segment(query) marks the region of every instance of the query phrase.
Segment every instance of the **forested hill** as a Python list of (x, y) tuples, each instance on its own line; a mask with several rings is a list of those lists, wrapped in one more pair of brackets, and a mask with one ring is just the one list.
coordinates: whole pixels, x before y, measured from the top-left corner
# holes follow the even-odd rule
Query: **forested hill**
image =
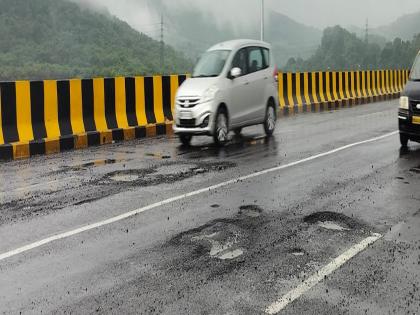
[[(134, 30), (126, 23), (105, 13), (99, 13), (84, 9), (73, 3), (66, 0), (0, 0), (0, 80), (33, 79), (45, 79), (78, 77), (154, 74), (161, 72), (160, 59), (160, 43)], [(169, 46), (165, 46), (165, 73), (179, 73), (190, 71), (192, 65), (190, 61)]]
[(304, 61), (302, 58), (290, 58), (287, 64), (283, 69), (285, 71), (316, 71), (329, 69), (334, 70), (382, 69), (406, 69), (410, 68), (420, 48), (420, 33), (415, 36), (410, 40), (405, 41), (399, 38), (387, 43), (382, 47), (376, 43), (367, 42), (361, 39), (339, 26), (325, 28), (321, 44), (313, 56)]

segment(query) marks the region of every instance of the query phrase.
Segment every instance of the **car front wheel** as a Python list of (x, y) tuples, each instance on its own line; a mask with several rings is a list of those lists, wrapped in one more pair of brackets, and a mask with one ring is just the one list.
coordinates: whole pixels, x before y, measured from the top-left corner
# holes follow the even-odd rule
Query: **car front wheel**
[(228, 140), (228, 135), (229, 131), (228, 124), (228, 119), (225, 110), (221, 109), (218, 110), (216, 117), (215, 124), (214, 141), (217, 145), (221, 145), (225, 144)]
[(400, 133), (400, 142), (402, 147), (407, 147), (409, 139), (407, 135)]
[(189, 146), (191, 142), (192, 138), (192, 136), (191, 135), (187, 135), (183, 134), (184, 135), (179, 135), (180, 142), (185, 146)]
[(274, 105), (272, 102), (270, 102), (266, 110), (266, 115), (264, 123), (264, 129), (267, 136), (271, 136), (275, 130), (276, 124), (277, 119), (276, 112)]

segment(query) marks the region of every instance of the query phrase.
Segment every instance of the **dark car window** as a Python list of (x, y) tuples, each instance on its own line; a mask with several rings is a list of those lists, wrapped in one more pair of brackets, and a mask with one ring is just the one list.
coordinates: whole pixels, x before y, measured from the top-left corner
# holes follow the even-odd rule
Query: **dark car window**
[(270, 54), (268, 49), (264, 48), (262, 48), (264, 60), (264, 64), (263, 66), (264, 68), (268, 68), (270, 65)]
[(240, 50), (239, 50), (235, 56), (232, 62), (232, 69), (236, 67), (241, 69), (242, 71), (242, 75), (246, 75), (248, 73), (247, 60), (247, 50), (248, 49), (244, 48)]
[(249, 60), (248, 64), (249, 72), (250, 73), (256, 72), (262, 70), (264, 67), (264, 60), (261, 48), (257, 47), (252, 47), (248, 49), (249, 56)]
[(410, 80), (416, 81), (420, 81), (420, 53), (419, 53), (415, 61), (412, 69), (410, 75)]

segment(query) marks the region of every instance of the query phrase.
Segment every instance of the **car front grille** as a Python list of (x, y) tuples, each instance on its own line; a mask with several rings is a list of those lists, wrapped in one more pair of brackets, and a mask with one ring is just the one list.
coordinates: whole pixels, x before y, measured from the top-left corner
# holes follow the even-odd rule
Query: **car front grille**
[(177, 99), (177, 104), (182, 108), (192, 108), (199, 104), (200, 99), (197, 97), (181, 97)]
[(180, 123), (179, 123), (178, 127), (185, 128), (195, 128), (196, 126), (196, 120), (194, 119), (180, 119)]

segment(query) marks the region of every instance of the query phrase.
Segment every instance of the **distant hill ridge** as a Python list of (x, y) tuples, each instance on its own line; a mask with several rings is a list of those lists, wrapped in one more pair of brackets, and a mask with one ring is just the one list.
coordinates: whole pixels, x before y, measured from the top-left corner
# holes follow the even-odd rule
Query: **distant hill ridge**
[[(33, 79), (45, 79), (79, 77), (154, 74), (161, 71), (160, 62), (160, 43), (136, 31), (126, 23), (116, 18), (89, 10), (80, 8), (77, 4), (64, 0), (0, 0), (0, 27), (2, 35), (0, 39), (0, 80)], [(165, 73), (179, 73), (190, 71), (192, 65), (190, 61), (171, 47), (165, 46)]]
[(420, 11), (418, 12), (402, 16), (395, 21), (387, 25), (375, 28), (371, 31), (376, 34), (381, 35), (385, 37), (390, 40), (391, 40), (397, 37), (406, 40), (410, 40), (416, 35), (420, 33)]

